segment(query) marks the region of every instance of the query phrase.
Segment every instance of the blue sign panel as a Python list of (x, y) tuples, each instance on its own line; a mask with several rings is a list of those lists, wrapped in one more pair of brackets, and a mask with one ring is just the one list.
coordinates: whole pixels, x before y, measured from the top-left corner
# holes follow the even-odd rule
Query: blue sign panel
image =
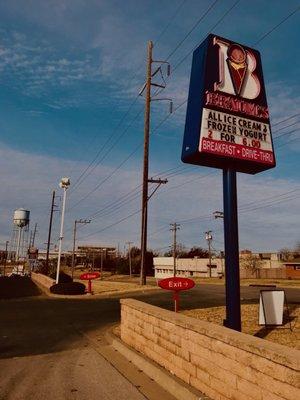
[(194, 51), (193, 56), (186, 120), (182, 154), (182, 161), (187, 163), (225, 169), (230, 167), (236, 171), (254, 174), (276, 166), (269, 117), (260, 56), (258, 51), (212, 34), (210, 34), (202, 44)]

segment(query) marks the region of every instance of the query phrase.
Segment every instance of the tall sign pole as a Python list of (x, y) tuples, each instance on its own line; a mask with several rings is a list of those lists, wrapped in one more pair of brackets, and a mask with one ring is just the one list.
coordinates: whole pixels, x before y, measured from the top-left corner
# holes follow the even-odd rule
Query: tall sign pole
[(226, 318), (224, 322), (224, 325), (238, 331), (241, 331), (241, 318), (240, 295), (240, 282), (239, 259), (238, 219), (237, 208), (237, 197), (236, 172), (229, 168), (223, 170), (223, 193), (224, 215), (224, 230), (225, 252), (225, 269), (226, 303)]
[(265, 91), (260, 53), (256, 50), (210, 33), (194, 52), (193, 57), (185, 129), (182, 151), (182, 161), (186, 163), (218, 168), (223, 170), (223, 195), (224, 211), (216, 213), (216, 217), (224, 217), (226, 293), (226, 317), (224, 325), (237, 331), (241, 330), (240, 291), (239, 262), (238, 224), (236, 172), (254, 174), (276, 167), (270, 123), (269, 113)]
[(145, 93), (145, 103), (144, 126), (144, 150), (143, 173), (143, 184), (142, 201), (141, 242), (141, 259), (140, 282), (141, 286), (146, 284), (146, 262), (147, 240), (147, 223), (148, 201), (148, 181), (149, 159), (149, 144), (150, 122), (150, 113), (151, 91), (151, 75), (152, 55), (153, 45), (152, 41), (148, 41), (147, 60), (146, 80)]

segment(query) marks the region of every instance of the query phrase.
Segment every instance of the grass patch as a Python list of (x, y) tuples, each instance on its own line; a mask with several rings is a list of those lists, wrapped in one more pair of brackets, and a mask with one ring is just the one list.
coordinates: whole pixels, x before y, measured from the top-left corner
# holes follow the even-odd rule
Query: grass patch
[[(299, 304), (289, 304), (290, 316), (292, 331), (290, 329), (290, 325), (286, 314), (284, 317), (284, 325), (273, 328), (269, 327), (268, 328), (258, 325), (259, 305), (257, 304), (245, 305), (241, 305), (242, 323), (242, 332), (248, 334), (255, 336), (300, 350), (300, 308)], [(214, 323), (219, 325), (223, 325), (223, 321), (225, 318), (225, 306), (217, 307), (182, 311), (181, 313), (198, 319)]]

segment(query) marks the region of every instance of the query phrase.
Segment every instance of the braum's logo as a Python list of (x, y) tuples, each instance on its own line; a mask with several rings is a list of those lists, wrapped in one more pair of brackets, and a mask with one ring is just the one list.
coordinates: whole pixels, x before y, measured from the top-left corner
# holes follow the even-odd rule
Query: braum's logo
[(219, 38), (215, 37), (214, 40), (214, 44), (219, 46), (219, 81), (215, 83), (215, 89), (229, 94), (239, 96), (248, 99), (254, 99), (259, 95), (261, 87), (259, 79), (255, 72), (256, 66), (257, 64), (255, 56), (250, 50), (246, 50), (241, 46), (237, 44), (231, 44)]
[(228, 55), (227, 62), (229, 70), (233, 84), (236, 95), (240, 95), (245, 80), (247, 68), (248, 66), (246, 60), (246, 52), (240, 45), (234, 44), (228, 48), (227, 55)]

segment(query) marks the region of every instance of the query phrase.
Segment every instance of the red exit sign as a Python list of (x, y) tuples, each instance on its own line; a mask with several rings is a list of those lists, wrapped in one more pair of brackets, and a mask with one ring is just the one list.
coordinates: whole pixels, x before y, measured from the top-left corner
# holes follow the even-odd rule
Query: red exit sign
[(177, 291), (188, 290), (194, 287), (196, 283), (192, 280), (188, 278), (174, 277), (171, 278), (166, 278), (159, 281), (158, 284), (162, 289)]
[(80, 279), (83, 280), (89, 280), (96, 279), (100, 277), (100, 273), (96, 272), (94, 273), (85, 273), (80, 275)]

